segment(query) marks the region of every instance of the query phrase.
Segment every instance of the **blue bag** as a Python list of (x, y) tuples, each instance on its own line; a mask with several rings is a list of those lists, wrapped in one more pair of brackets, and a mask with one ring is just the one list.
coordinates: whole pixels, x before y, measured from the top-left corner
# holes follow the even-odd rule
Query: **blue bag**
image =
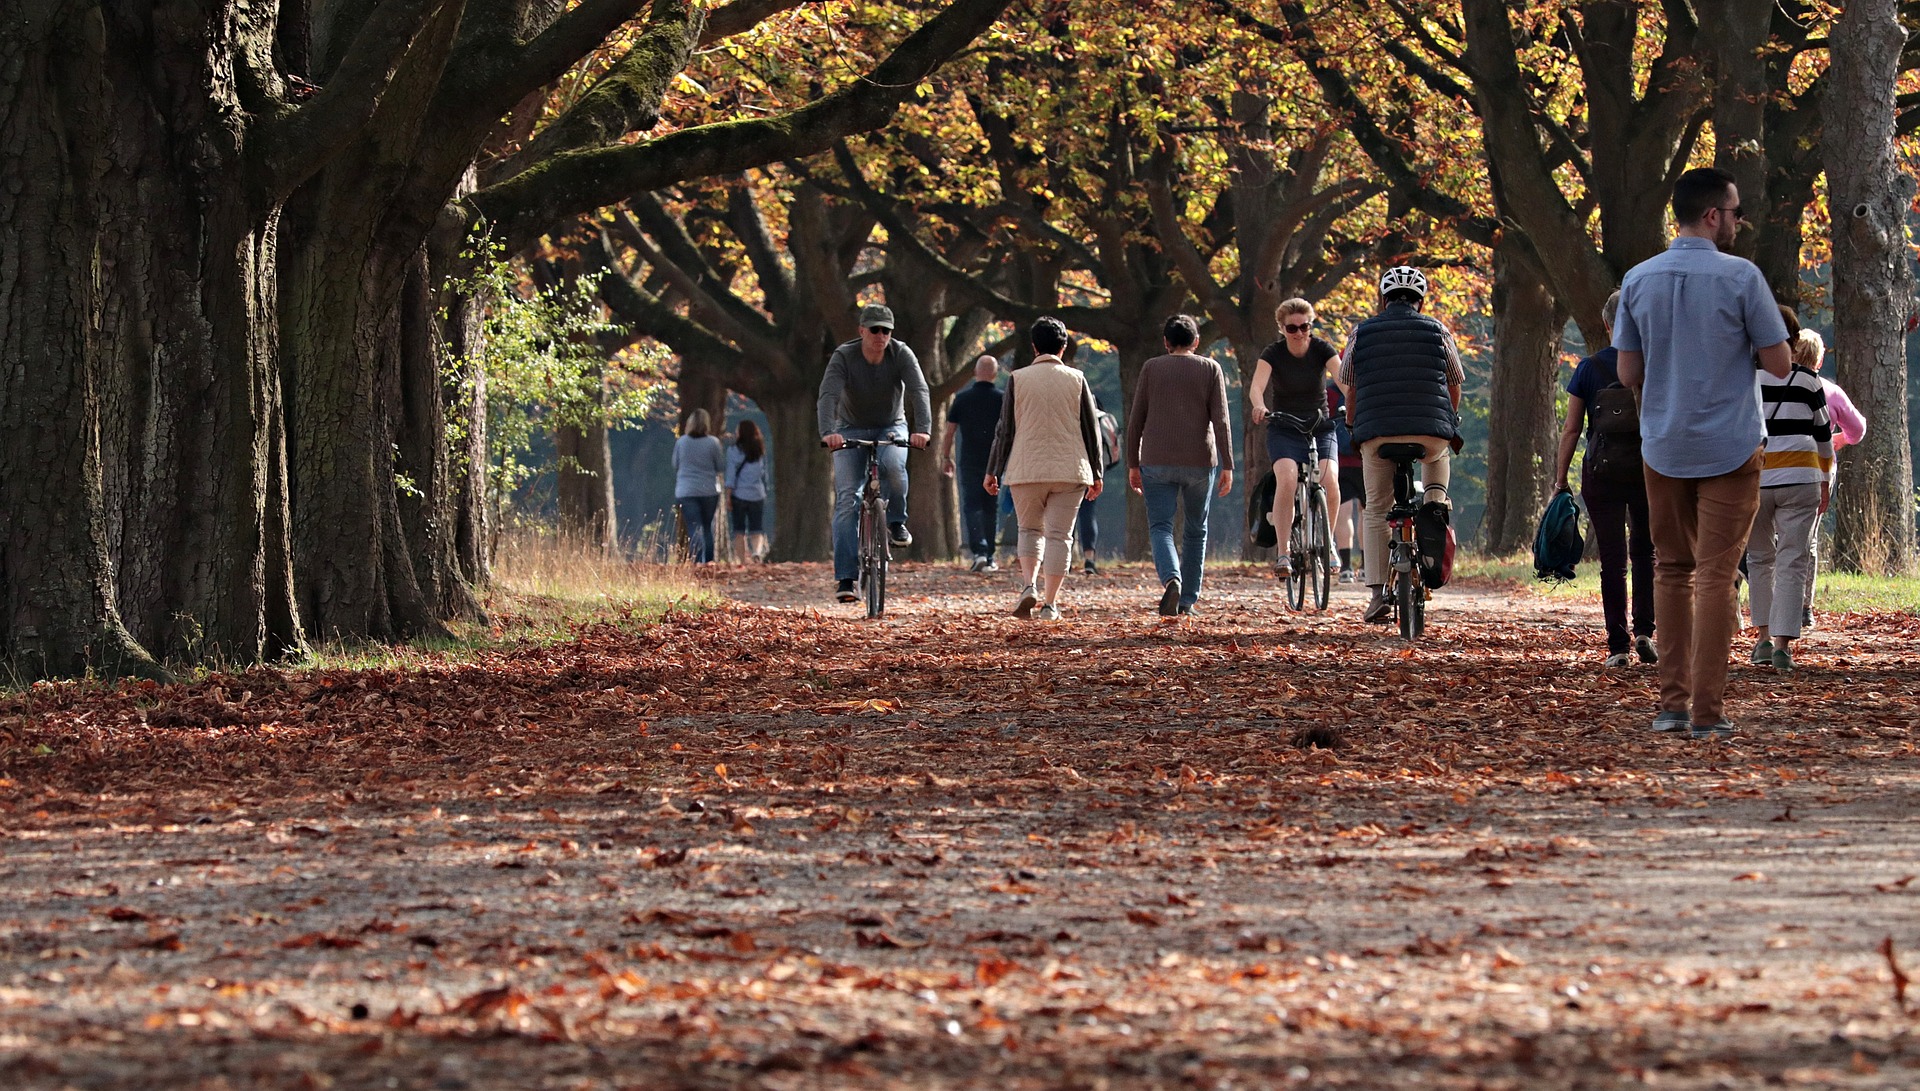
[(1556, 492), (1543, 513), (1536, 535), (1533, 558), (1537, 578), (1566, 581), (1575, 578), (1575, 567), (1584, 554), (1585, 542), (1579, 527), (1580, 512), (1571, 491), (1561, 490)]

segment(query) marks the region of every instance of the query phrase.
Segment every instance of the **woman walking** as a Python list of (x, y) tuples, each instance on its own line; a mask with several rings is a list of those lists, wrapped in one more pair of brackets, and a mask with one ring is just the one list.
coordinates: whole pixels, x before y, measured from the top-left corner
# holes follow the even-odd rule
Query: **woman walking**
[[(1342, 501), (1336, 438), (1331, 431), (1315, 438), (1268, 421), (1271, 412), (1284, 412), (1303, 420), (1312, 420), (1326, 407), (1326, 385), (1333, 377), (1330, 369), (1339, 354), (1332, 344), (1312, 333), (1316, 313), (1312, 304), (1301, 297), (1280, 302), (1275, 315), (1284, 336), (1264, 349), (1248, 387), (1255, 423), (1266, 423), (1266, 451), (1275, 475), (1275, 492), (1271, 518), (1276, 534), (1274, 571), (1283, 575), (1291, 570), (1291, 527), (1301, 464), (1309, 460), (1308, 444), (1317, 445), (1321, 478), (1327, 497), (1329, 511), (1340, 511)], [(1249, 451), (1247, 461), (1251, 465), (1256, 461)]]
[(984, 485), (989, 494), (998, 494), (1003, 483), (1012, 494), (1019, 528), (1018, 559), (1022, 588), (1013, 615), (1024, 619), (1032, 616), (1037, 603), (1041, 620), (1058, 620), (1057, 598), (1067, 572), (1076, 518), (1082, 501), (1096, 499), (1102, 490), (1097, 413), (1091, 391), (1082, 373), (1064, 362), (1059, 355), (1068, 345), (1067, 328), (1056, 318), (1044, 317), (1035, 322), (1029, 334), (1036, 358), (1010, 377)]
[(1818, 376), (1801, 362), (1816, 362), (1815, 341), (1807, 340), (1808, 331), (1799, 331), (1789, 340), (1795, 364), (1784, 379), (1759, 372), (1766, 431), (1764, 463), (1760, 479), (1760, 500), (1747, 548), (1750, 611), (1758, 633), (1751, 661), (1785, 672), (1795, 668), (1789, 644), (1801, 634), (1805, 584), (1811, 577), (1811, 543), (1816, 523), (1828, 506), (1833, 455), (1830, 420), (1824, 390)]
[(750, 419), (740, 422), (734, 445), (728, 449), (725, 480), (729, 503), (729, 514), (736, 558), (740, 563), (765, 563), (767, 542), (764, 530), (764, 505), (766, 498), (767, 467), (764, 438), (758, 426)]
[(687, 533), (691, 558), (696, 565), (710, 563), (714, 558), (714, 520), (718, 507), (720, 481), (725, 469), (725, 453), (721, 441), (710, 433), (710, 415), (706, 409), (695, 409), (688, 416), (673, 449), (672, 462), (676, 476), (675, 494)]

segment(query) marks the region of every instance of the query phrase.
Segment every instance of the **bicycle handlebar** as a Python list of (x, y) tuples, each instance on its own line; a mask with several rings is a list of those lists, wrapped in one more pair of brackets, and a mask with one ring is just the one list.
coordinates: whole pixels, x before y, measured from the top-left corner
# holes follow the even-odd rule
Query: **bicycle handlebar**
[(1319, 436), (1331, 433), (1335, 427), (1335, 422), (1322, 411), (1317, 413), (1310, 419), (1299, 417), (1283, 411), (1270, 410), (1267, 417), (1267, 424), (1272, 427), (1276, 422), (1294, 432), (1304, 435)]
[[(843, 447), (854, 447), (877, 448), (883, 446), (893, 446), (908, 449), (915, 449), (909, 440), (897, 440), (887, 437), (882, 437), (876, 440), (847, 439), (843, 437)], [(819, 446), (827, 447), (827, 444), (823, 438)]]

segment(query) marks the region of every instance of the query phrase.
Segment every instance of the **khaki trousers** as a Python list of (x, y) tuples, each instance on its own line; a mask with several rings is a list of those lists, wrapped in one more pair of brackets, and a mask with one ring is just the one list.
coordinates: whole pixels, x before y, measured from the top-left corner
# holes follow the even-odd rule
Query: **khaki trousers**
[(1067, 482), (1020, 483), (1010, 486), (1019, 527), (1018, 556), (1036, 562), (1035, 571), (1043, 575), (1062, 575), (1067, 571), (1077, 513), (1088, 486)]
[(1655, 557), (1655, 599), (1662, 711), (1689, 713), (1694, 725), (1712, 725), (1724, 720), (1723, 700), (1737, 615), (1734, 599), (1735, 576), (1759, 505), (1759, 482), (1764, 447), (1739, 468), (1727, 474), (1705, 478), (1670, 478), (1647, 466), (1645, 476)]
[(1450, 482), (1451, 449), (1448, 441), (1430, 436), (1386, 436), (1367, 441), (1361, 447), (1366, 500), (1363, 511), (1365, 582), (1372, 587), (1384, 587), (1389, 577), (1387, 516), (1394, 502), (1393, 485), (1394, 463), (1377, 455), (1378, 446), (1391, 443), (1418, 443), (1425, 447), (1427, 454), (1420, 473), (1423, 488), (1438, 488), (1444, 491)]

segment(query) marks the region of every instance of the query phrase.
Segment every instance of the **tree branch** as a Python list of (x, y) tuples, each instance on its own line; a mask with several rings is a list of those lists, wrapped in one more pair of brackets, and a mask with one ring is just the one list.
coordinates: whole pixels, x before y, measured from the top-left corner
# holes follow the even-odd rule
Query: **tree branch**
[(699, 46), (705, 48), (734, 35), (750, 30), (771, 16), (821, 0), (733, 0), (708, 12), (705, 29), (700, 37)]
[(870, 75), (821, 99), (777, 117), (723, 122), (681, 130), (653, 141), (560, 154), (472, 197), (471, 205), (518, 249), (563, 217), (613, 204), (636, 192), (658, 189), (683, 180), (720, 174), (821, 152), (846, 135), (885, 125), (899, 105), (940, 65), (997, 21), (1010, 0), (955, 0), (900, 44)]

